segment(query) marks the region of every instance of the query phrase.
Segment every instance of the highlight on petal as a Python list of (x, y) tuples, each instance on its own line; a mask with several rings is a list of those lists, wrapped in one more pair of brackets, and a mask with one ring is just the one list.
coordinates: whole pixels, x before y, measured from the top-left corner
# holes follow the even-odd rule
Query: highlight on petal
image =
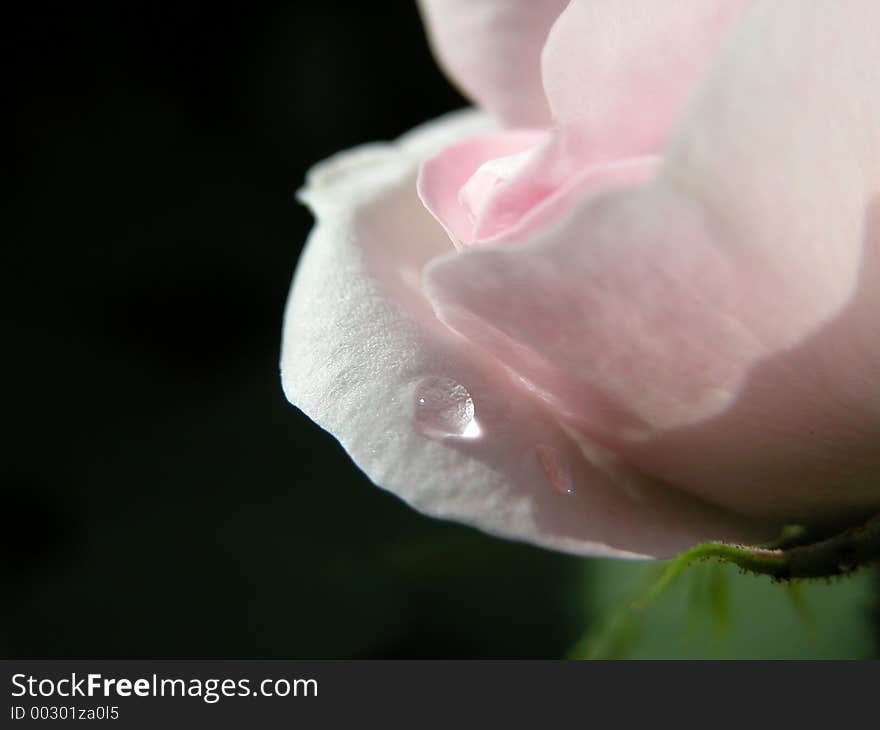
[(568, 428), (514, 371), (440, 322), (420, 289), (421, 273), (429, 262), (454, 250), (443, 230), (421, 204), (414, 189), (418, 164), (441, 148), (492, 129), (485, 117), (468, 114), (444, 118), (417, 130), (394, 144), (376, 145), (337, 156), (313, 171), (303, 197), (316, 211), (318, 221), (299, 264), (286, 311), (281, 369), (286, 397), (339, 439), (358, 466), (375, 482), (429, 515), (463, 521), (488, 532), (578, 554), (629, 556), (668, 556), (707, 539), (753, 540), (768, 536), (766, 526), (710, 505), (632, 469), (607, 450)]
[(567, 4), (568, 0), (419, 0), (431, 44), (439, 61), (452, 80), (472, 99), (506, 125), (528, 127), (546, 126), (552, 122), (543, 87), (540, 68), (540, 55), (550, 29)]
[(520, 378), (573, 435), (588, 439), (640, 471), (754, 519), (817, 522), (847, 521), (880, 508), (880, 243), (880, 50), (874, 34), (880, 25), (880, 5), (866, 0), (837, 3), (769, 0), (756, 4), (738, 23), (669, 143), (657, 176), (642, 188), (581, 199), (570, 212), (514, 247), (474, 248), (433, 261), (425, 271), (425, 290), (441, 320)]

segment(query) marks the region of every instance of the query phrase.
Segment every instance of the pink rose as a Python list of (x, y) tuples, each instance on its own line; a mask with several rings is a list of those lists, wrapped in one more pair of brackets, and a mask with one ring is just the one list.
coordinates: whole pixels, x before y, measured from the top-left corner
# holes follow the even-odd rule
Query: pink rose
[(426, 124), (394, 143), (369, 145), (338, 155), (314, 168), (302, 196), (319, 219), (297, 271), (286, 314), (281, 372), (287, 397), (337, 438), (372, 480), (428, 514), (468, 522), (489, 532), (581, 554), (667, 556), (709, 539), (753, 541), (771, 536), (782, 523), (848, 524), (880, 509), (880, 43), (880, 4), (872, 0), (627, 0), (422, 0), (430, 37), (441, 64), (484, 111), (454, 114)]

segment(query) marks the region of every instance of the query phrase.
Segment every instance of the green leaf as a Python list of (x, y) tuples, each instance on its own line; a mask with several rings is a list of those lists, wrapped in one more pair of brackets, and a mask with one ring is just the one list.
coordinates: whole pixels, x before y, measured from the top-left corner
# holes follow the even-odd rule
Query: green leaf
[(741, 573), (736, 566), (718, 563), (698, 563), (686, 569), (673, 561), (667, 564), (658, 582), (656, 565), (646, 573), (645, 564), (599, 559), (584, 562), (583, 594), (588, 615), (596, 617), (569, 654), (577, 658), (619, 658), (770, 659), (869, 658), (872, 644), (869, 610), (872, 603), (872, 576), (867, 569), (832, 581), (804, 581), (782, 584), (762, 576)]

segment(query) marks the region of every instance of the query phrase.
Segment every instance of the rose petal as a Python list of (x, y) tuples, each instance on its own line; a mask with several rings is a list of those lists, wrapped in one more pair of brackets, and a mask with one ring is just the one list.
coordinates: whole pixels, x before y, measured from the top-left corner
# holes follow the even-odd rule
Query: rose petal
[(658, 157), (642, 157), (601, 164), (570, 173), (568, 178), (546, 183), (536, 171), (547, 157), (547, 146), (556, 146), (554, 133), (525, 130), (512, 130), (477, 136), (448, 147), (425, 161), (420, 168), (417, 189), (423, 203), (445, 229), (457, 248), (473, 245), (500, 245), (519, 241), (565, 213), (575, 202), (595, 192), (634, 187), (647, 181), (657, 168)]
[(458, 242), (483, 244), (517, 240), (536, 228), (536, 224), (550, 216), (542, 207), (551, 207), (555, 216), (574, 197), (574, 191), (629, 186), (644, 181), (654, 166), (649, 161), (664, 142), (671, 125), (726, 30), (745, 3), (741, 0), (672, 0), (659, 13), (655, 0), (621, 3), (608, 0), (574, 0), (558, 19), (551, 31), (543, 55), (543, 76), (558, 124), (526, 151), (524, 147), (494, 155), (490, 141), (465, 143), (460, 149), (446, 150), (425, 165), (422, 199)]
[(880, 18), (880, 4), (850, 1), (844, 14), (836, 4), (774, 0), (756, 4), (739, 25), (671, 146), (659, 176), (647, 188), (583, 201), (574, 213), (517, 248), (471, 250), (435, 261), (426, 269), (426, 287), (439, 318), (522, 376), (564, 423), (627, 459), (630, 464), (723, 506), (761, 519), (842, 521), (880, 506), (880, 339), (877, 335), (880, 306), (880, 217), (880, 50), (875, 37)]
[[(299, 264), (286, 313), (281, 368), (286, 396), (336, 437), (372, 480), (426, 513), (469, 523), (489, 532), (580, 554), (631, 556), (635, 554), (667, 556), (704, 539), (753, 539), (766, 533), (754, 525), (641, 476), (591, 443), (578, 444), (514, 375), (438, 321), (420, 291), (420, 272), (427, 262), (452, 248), (445, 234), (417, 199), (414, 184), (418, 163), (441, 147), (487, 129), (484, 118), (461, 114), (427, 125), (392, 145), (374, 145), (337, 156), (314, 170), (303, 196), (320, 218)], [(439, 378), (457, 382), (471, 394), (476, 421), (460, 437), (426, 432), (417, 399), (425, 384)]]
[(655, 154), (679, 115), (684, 100), (707, 69), (721, 39), (748, 0), (631, 0), (573, 0), (553, 27), (542, 55), (543, 84), (554, 116), (566, 130), (565, 155), (570, 158), (573, 153), (594, 161)]
[(507, 125), (529, 127), (546, 126), (552, 121), (542, 84), (540, 68), (540, 55), (551, 26), (565, 7), (568, 0), (419, 0), (432, 46), (440, 62), (450, 77), (472, 99)]
[(421, 167), (417, 184), (418, 193), (423, 202), (445, 229), (456, 245), (471, 243), (474, 239), (475, 219), (469, 215), (468, 207), (462, 204), (461, 191), (474, 176), (484, 163), (522, 153), (534, 148), (546, 136), (545, 132), (526, 130), (510, 130), (474, 136), (444, 149), (439, 153), (427, 159)]

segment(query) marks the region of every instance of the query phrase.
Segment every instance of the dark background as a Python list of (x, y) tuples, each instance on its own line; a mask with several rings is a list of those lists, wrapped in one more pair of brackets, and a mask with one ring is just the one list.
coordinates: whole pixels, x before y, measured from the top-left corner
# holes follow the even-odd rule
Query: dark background
[(288, 284), (312, 218), (292, 198), (309, 165), (341, 149), (377, 139), (389, 139), (464, 102), (435, 68), (414, 3), (314, 2), (236, 3), (165, 0), (158, 2), (27, 2), (2, 10), (7, 130), (7, 210), (0, 285), (5, 300), (2, 492), (2, 621), (0, 655), (12, 658), (71, 657), (557, 657), (583, 629), (585, 610), (577, 596), (583, 562), (423, 518), (361, 476), (333, 439), (283, 400), (278, 374), (281, 320)]

